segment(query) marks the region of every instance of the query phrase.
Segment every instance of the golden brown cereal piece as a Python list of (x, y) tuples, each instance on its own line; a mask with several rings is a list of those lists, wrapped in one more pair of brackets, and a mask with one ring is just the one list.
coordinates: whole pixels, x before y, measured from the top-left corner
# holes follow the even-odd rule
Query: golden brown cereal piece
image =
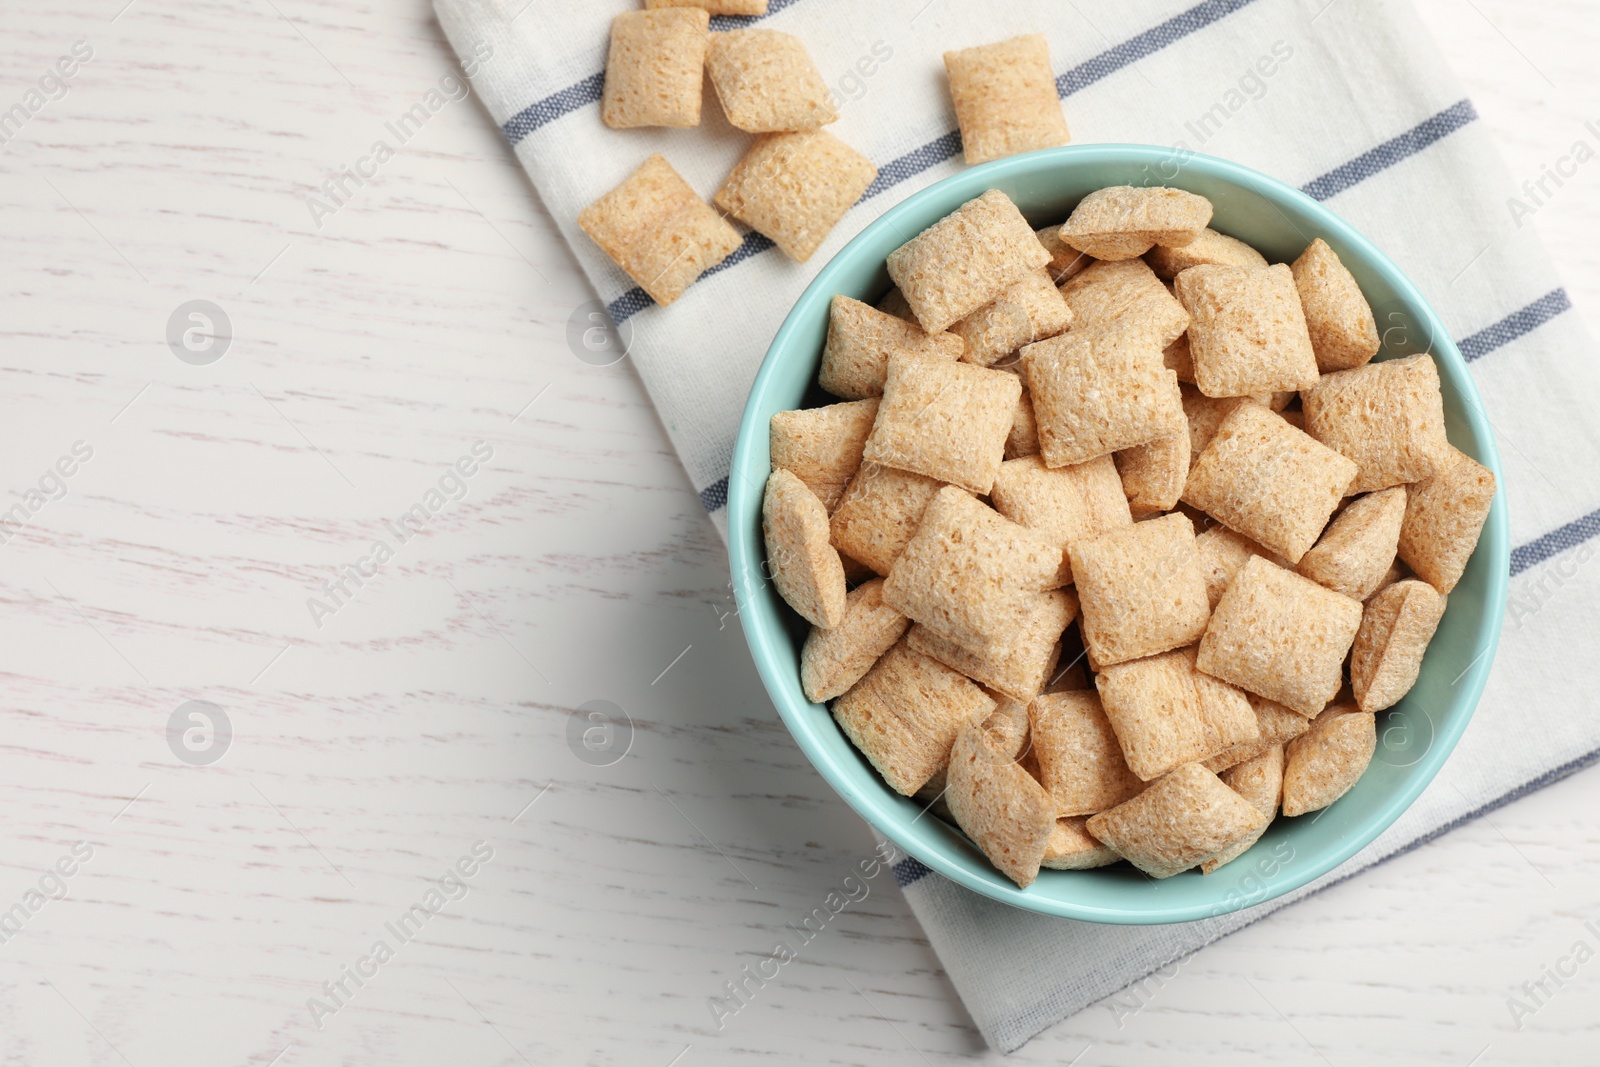
[(887, 271), (911, 307), (922, 327), (930, 333), (941, 332), (995, 299), (1028, 272), (1046, 266), (1051, 257), (1037, 239), (1020, 212), (1003, 192), (993, 189), (969, 201), (888, 255)]
[(1027, 756), (1031, 744), (1029, 716), (1026, 704), (1009, 699), (1001, 699), (995, 708), (987, 716), (975, 721), (986, 734), (993, 748), (1007, 759), (1020, 760)]
[(1078, 333), (1090, 329), (1138, 332), (1160, 350), (1172, 345), (1183, 335), (1190, 322), (1189, 314), (1141, 259), (1094, 263), (1061, 286), (1061, 292), (1074, 315), (1073, 326)]
[(801, 656), (801, 677), (803, 690), (808, 700), (821, 704), (844, 693), (859, 681), (879, 658), (900, 639), (910, 624), (907, 618), (883, 603), (881, 597), (883, 580), (874, 578), (848, 593), (843, 619), (832, 629), (812, 629), (803, 646)]
[(1406, 503), (1406, 491), (1402, 486), (1365, 495), (1353, 501), (1338, 514), (1317, 543), (1298, 563), (1297, 572), (1329, 588), (1358, 600), (1365, 600), (1375, 592), (1394, 562)]
[(1205, 264), (1187, 269), (1175, 279), (1176, 296), (1190, 315), (1189, 337), (1197, 386), (1203, 394), (1215, 397), (1305, 389), (1317, 384), (1318, 370), (1293, 276), (1287, 265), (1279, 264), (1263, 270), (1220, 264)]
[(1101, 669), (1095, 682), (1129, 768), (1143, 781), (1153, 780), (1183, 764), (1204, 760), (1232, 747), (1261, 740), (1257, 718), (1244, 692), (1195, 670), (1195, 649), (1186, 648)]
[(1491, 508), (1496, 488), (1494, 474), (1452, 446), (1441, 472), (1408, 488), (1407, 506), (1398, 544), (1399, 557), (1440, 593), (1449, 593), (1460, 579), (1473, 552)]
[(986, 495), (1000, 467), (1022, 386), (1016, 375), (960, 363), (902, 354), (890, 358), (883, 399), (873, 429), (864, 447), (864, 460), (932, 477)]
[(1183, 246), (1198, 238), (1211, 219), (1212, 205), (1206, 198), (1181, 190), (1162, 187), (1115, 186), (1097, 190), (1084, 197), (1059, 232), (1064, 242), (1101, 260), (1128, 260), (1142, 255), (1155, 244)]
[(1196, 536), (1196, 549), (1206, 581), (1207, 596), (1213, 610), (1230, 582), (1251, 556), (1260, 556), (1280, 565), (1284, 563), (1281, 557), (1227, 527), (1218, 525), (1204, 531)]
[(819, 497), (830, 511), (836, 506), (860, 464), (863, 447), (873, 425), (879, 402), (876, 398), (776, 413), (770, 421), (771, 467), (791, 470)]
[(912, 628), (907, 638), (908, 646), (933, 657), (994, 690), (1024, 704), (1038, 695), (1056, 667), (1061, 649), (1061, 635), (1077, 614), (1077, 599), (1070, 592), (1035, 593), (1031, 598), (1032, 606), (1026, 609), (1021, 630), (1009, 646), (992, 656), (978, 655), (920, 625)]
[(1163, 362), (1167, 368), (1173, 370), (1180, 382), (1192, 385), (1194, 373), (1192, 356), (1186, 332), (1163, 349)]
[(847, 488), (831, 518), (831, 541), (840, 552), (851, 556), (880, 575), (887, 576), (894, 562), (915, 533), (926, 507), (943, 484), (936, 479), (864, 462)]
[(1035, 230), (1036, 236), (1051, 257), (1046, 269), (1055, 285), (1060, 286), (1095, 262), (1093, 258), (1066, 244), (1060, 238), (1060, 224)]
[(1372, 597), (1365, 606), (1362, 622), (1353, 646), (1350, 668), (1352, 690), (1362, 712), (1377, 712), (1393, 706), (1411, 690), (1420, 672), (1422, 659), (1445, 611), (1446, 599), (1425, 582), (1414, 580), (1399, 581)]
[(1057, 817), (1094, 814), (1119, 804), (1140, 792), (1144, 784), (1127, 766), (1115, 733), (1094, 691), (1056, 693), (1037, 697), (1029, 707), (1033, 747), (1039, 762), (1042, 783), (1051, 797)]
[(1145, 260), (1162, 280), (1172, 281), (1183, 270), (1202, 264), (1222, 264), (1256, 269), (1268, 267), (1268, 262), (1260, 253), (1246, 243), (1206, 227), (1192, 242), (1180, 247), (1157, 245), (1145, 253)]
[(1228, 397), (1218, 398), (1206, 397), (1191, 384), (1180, 386), (1182, 401), (1190, 436), (1191, 452), (1191, 467), (1204, 451), (1222, 423), (1239, 404), (1259, 402), (1258, 397)]
[(1162, 365), (1159, 351), (1138, 334), (1073, 331), (1023, 347), (1022, 366), (1034, 411), (1043, 459), (1051, 468), (1075, 464), (1146, 443), (1186, 429), (1176, 376)]
[(830, 93), (803, 42), (793, 35), (770, 29), (752, 28), (712, 34), (705, 66), (730, 124), (751, 133), (811, 130), (837, 120), (838, 114), (829, 100)]
[(875, 304), (876, 309), (912, 324), (916, 325), (916, 318), (904, 296), (897, 287), (891, 287), (889, 291)]
[(1061, 870), (1084, 870), (1109, 865), (1122, 859), (1113, 849), (1102, 844), (1086, 831), (1087, 817), (1058, 818), (1046, 845), (1045, 854), (1041, 863), (1042, 868)]
[(838, 625), (843, 618), (846, 601), (846, 587), (843, 569), (837, 552), (829, 543), (828, 513), (821, 501), (793, 472), (779, 468), (768, 477), (763, 500), (763, 529), (767, 558), (775, 587), (785, 601), (812, 624), (825, 629)]
[(939, 491), (924, 513), (920, 527), (894, 563), (883, 590), (884, 601), (933, 632), (981, 656), (998, 657), (1025, 632), (1028, 612), (1037, 605), (1033, 594), (1053, 585), (1060, 560), (1054, 546), (1029, 530), (1007, 520), (960, 489), (948, 485)]
[(1252, 556), (1229, 585), (1213, 613), (1199, 648), (1198, 669), (1310, 717), (1317, 714), (1337, 693), (1343, 680), (1343, 664), (1361, 622), (1362, 604), (1262, 559)]
[(956, 822), (1001, 872), (1024, 888), (1035, 880), (1055, 821), (1048, 795), (1026, 770), (999, 751), (981, 726), (968, 726), (957, 735), (950, 757), (946, 799)]
[(601, 106), (602, 121), (611, 128), (655, 126), (690, 127), (699, 125), (703, 74), (708, 47), (708, 12), (691, 7), (665, 10), (624, 12), (613, 18)]
[(961, 728), (988, 715), (997, 704), (979, 686), (932, 658), (909, 649), (903, 641), (886, 652), (859, 682), (833, 703), (833, 716), (853, 744), (863, 753), (893, 789), (905, 797), (915, 794), (932, 776), (948, 764), (952, 744)]
[(1047, 42), (1043, 34), (1032, 34), (989, 45), (944, 53), (944, 60), (967, 163), (975, 164), (1039, 149), (1067, 144), (1070, 138), (1051, 67)]
[(1081, 628), (1090, 656), (1099, 669), (1194, 643), (1206, 629), (1209, 613), (1204, 575), (1200, 567), (1191, 520), (1178, 512), (1076, 542), (1071, 547), (1072, 568), (1082, 614)]
[(1347, 704), (1331, 706), (1316, 717), (1309, 731), (1286, 745), (1282, 806), (1283, 814), (1291, 817), (1326, 808), (1346, 793), (1364, 773), (1376, 749), (1375, 716)]
[(1317, 441), (1258, 404), (1248, 403), (1237, 406), (1223, 421), (1191, 470), (1182, 499), (1295, 564), (1312, 547), (1357, 472), (1356, 464)]
[(742, 16), (767, 14), (769, 0), (645, 0), (645, 7), (651, 10), (664, 8), (683, 7), (697, 7), (705, 9), (710, 15), (731, 15)]
[(868, 159), (824, 129), (805, 132), (764, 134), (756, 139), (714, 198), (716, 203), (744, 223), (773, 240), (792, 261), (805, 262), (876, 177), (877, 169)]
[(907, 321), (843, 295), (835, 295), (830, 306), (829, 328), (817, 382), (825, 391), (847, 399), (860, 399), (882, 395), (889, 361), (894, 355), (911, 354), (954, 361), (964, 353), (964, 342), (953, 333), (927, 334), (913, 321)]
[(1038, 455), (1003, 462), (990, 494), (998, 513), (1061, 546), (1061, 565), (1057, 580), (1060, 585), (1072, 583), (1071, 544), (1132, 524), (1131, 514), (1114, 464), (1108, 455), (1074, 466), (1049, 469)]
[(1006, 441), (1005, 456), (1007, 460), (1038, 455), (1039, 449), (1038, 431), (1031, 401), (1025, 386), (1019, 397), (1011, 428)]
[(1137, 796), (1112, 809), (1090, 817), (1086, 825), (1090, 833), (1154, 879), (1170, 877), (1213, 858), (1241, 840), (1264, 829), (1268, 818), (1199, 763), (1185, 764), (1152, 784)]
[(1190, 438), (1186, 429), (1143, 445), (1115, 453), (1115, 463), (1132, 510), (1136, 513), (1152, 513), (1168, 511), (1176, 505), (1184, 489), (1191, 463)]
[(1254, 694), (1246, 694), (1255, 715), (1260, 734), (1258, 740), (1232, 746), (1203, 761), (1206, 768), (1220, 775), (1229, 768), (1261, 755), (1274, 746), (1280, 746), (1309, 729), (1311, 720), (1281, 705)]
[(1356, 494), (1419, 481), (1432, 475), (1448, 460), (1449, 446), (1444, 425), (1443, 403), (1437, 368), (1429, 355), (1415, 355), (1328, 374), (1302, 396), (1308, 434), (1354, 461), (1361, 469), (1347, 492)]
[(1402, 561), (1397, 558), (1390, 566), (1379, 583), (1378, 588), (1367, 597), (1368, 602), (1381, 591), (1398, 582), (1415, 576), (1410, 568)]
[(951, 326), (950, 332), (961, 337), (966, 345), (964, 361), (988, 367), (1006, 360), (1022, 346), (1061, 333), (1072, 322), (1072, 312), (1044, 268), (1026, 273), (994, 301)]
[[(1285, 757), (1283, 745), (1272, 745), (1259, 754), (1220, 773), (1221, 780), (1259, 811), (1270, 822), (1275, 816), (1282, 797), (1283, 775)], [(1201, 865), (1202, 874), (1209, 874), (1241, 855), (1255, 844), (1267, 827), (1264, 825), (1261, 830), (1241, 840)]]
[(621, 184), (588, 206), (578, 217), (579, 227), (660, 306), (671, 304), (705, 271), (721, 262), (742, 242), (738, 233), (695, 193), (662, 156), (653, 154)]
[(1355, 280), (1334, 251), (1320, 238), (1315, 238), (1293, 264), (1292, 269), (1319, 369), (1323, 373), (1348, 369), (1367, 364), (1380, 348), (1380, 339), (1372, 310)]

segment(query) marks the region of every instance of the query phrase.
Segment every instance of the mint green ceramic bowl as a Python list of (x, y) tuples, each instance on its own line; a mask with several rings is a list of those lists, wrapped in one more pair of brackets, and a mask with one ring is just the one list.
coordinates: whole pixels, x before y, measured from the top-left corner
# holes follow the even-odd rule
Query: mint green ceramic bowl
[(831, 402), (814, 384), (826, 333), (831, 297), (841, 293), (873, 303), (890, 288), (884, 260), (893, 249), (963, 203), (992, 187), (1006, 192), (1036, 227), (1065, 219), (1080, 198), (1096, 188), (1121, 184), (1174, 186), (1204, 195), (1215, 205), (1213, 228), (1250, 243), (1274, 262), (1291, 262), (1313, 237), (1326, 239), (1354, 275), (1374, 308), (1385, 343), (1379, 359), (1431, 350), (1442, 377), (1449, 439), (1503, 480), (1491, 430), (1464, 361), (1431, 307), (1385, 254), (1328, 208), (1266, 175), (1224, 160), (1150, 146), (1107, 144), (1063, 147), (980, 165), (914, 194), (873, 222), (824, 267), (800, 298), (771, 344), (747, 402), (734, 456), (728, 511), (733, 582), (748, 643), (771, 698), (802, 750), (832, 787), (871, 825), (933, 871), (979, 893), (1033, 912), (1103, 923), (1156, 924), (1199, 919), (1254, 905), (1297, 888), (1342, 863), (1388, 828), (1433, 778), (1466, 728), (1490, 671), (1506, 598), (1509, 545), (1503, 491), (1497, 498), (1475, 554), (1455, 591), (1413, 691), (1397, 706), (1379, 717), (1379, 748), (1370, 768), (1351, 791), (1322, 813), (1278, 820), (1248, 853), (1209, 877), (1193, 871), (1155, 882), (1125, 864), (1084, 872), (1045, 871), (1025, 890), (998, 873), (962, 833), (891, 790), (836, 726), (827, 708), (804, 699), (799, 682), (799, 652), (808, 627), (762, 578), (761, 494), (770, 467), (768, 421), (775, 412)]

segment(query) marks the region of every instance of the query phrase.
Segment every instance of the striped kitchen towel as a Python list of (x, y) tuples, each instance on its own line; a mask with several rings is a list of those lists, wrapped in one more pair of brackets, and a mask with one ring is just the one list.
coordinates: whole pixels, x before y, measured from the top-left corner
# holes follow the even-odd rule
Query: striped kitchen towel
[[(1590, 686), (1582, 665), (1600, 662), (1600, 637), (1586, 610), (1600, 594), (1600, 568), (1589, 568), (1600, 527), (1600, 424), (1586, 408), (1600, 393), (1600, 363), (1526, 219), (1561, 188), (1547, 175), (1516, 191), (1452, 74), (1404, 0), (1137, 0), (1062, 5), (1045, 0), (772, 0), (766, 17), (713, 19), (716, 30), (757, 23), (800, 35), (840, 101), (841, 118), (830, 130), (877, 162), (880, 175), (808, 264), (793, 264), (755, 233), (671, 307), (658, 308), (575, 227), (578, 211), (658, 151), (704, 196), (712, 194), (749, 143), (708, 97), (699, 129), (612, 131), (597, 113), (610, 20), (637, 0), (554, 5), (532, 0), (434, 0), (442, 26), (461, 57), (480, 57), (474, 82), (630, 346), (630, 354), (707, 510), (721, 530), (733, 441), (747, 391), (770, 339), (808, 280), (852, 235), (906, 195), (963, 168), (940, 56), (945, 50), (1033, 32), (1046, 33), (1074, 140), (1167, 144), (1235, 159), (1287, 181), (1329, 204), (1388, 252), (1429, 297), (1472, 366), (1501, 450), (1513, 540), (1511, 602), (1496, 667), (1473, 724), (1436, 782), (1385, 835), (1338, 870), (1287, 897), (1212, 920), (1165, 927), (1120, 928), (1041, 918), (980, 898), (905, 860), (896, 869), (907, 896), (971, 1014), (993, 1047), (1013, 1050), (1045, 1026), (1172, 967), (1205, 943), (1600, 758), (1600, 719), (1587, 713)], [(1539, 730), (1525, 728), (1527, 693), (1539, 693)]]

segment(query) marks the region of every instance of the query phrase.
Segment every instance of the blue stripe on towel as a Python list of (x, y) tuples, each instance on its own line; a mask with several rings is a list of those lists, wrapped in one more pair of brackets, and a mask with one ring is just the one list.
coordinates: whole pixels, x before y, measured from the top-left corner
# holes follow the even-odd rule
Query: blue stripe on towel
[(1470, 362), (1528, 333), (1572, 308), (1569, 297), (1562, 288), (1557, 288), (1508, 316), (1460, 341), (1458, 347), (1464, 359)]
[(1477, 115), (1470, 100), (1463, 99), (1412, 128), (1302, 186), (1303, 193), (1321, 202), (1420, 152), (1439, 140), (1476, 119)]

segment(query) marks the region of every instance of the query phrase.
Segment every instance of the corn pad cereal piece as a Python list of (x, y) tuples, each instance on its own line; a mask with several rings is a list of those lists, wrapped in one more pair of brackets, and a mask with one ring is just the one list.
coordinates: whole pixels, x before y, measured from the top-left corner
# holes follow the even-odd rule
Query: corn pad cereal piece
[(1054, 546), (1030, 531), (1008, 521), (964, 491), (947, 485), (938, 492), (924, 513), (921, 524), (894, 564), (883, 589), (884, 601), (933, 632), (982, 657), (998, 657), (1021, 638), (1036, 599), (1029, 595), (1044, 590), (1054, 582), (1060, 561)]
[(825, 130), (760, 135), (724, 182), (714, 202), (751, 228), (772, 239), (792, 261), (805, 262), (876, 177), (877, 169), (866, 157)]
[(944, 61), (967, 164), (974, 164), (1068, 143), (1070, 138), (1051, 67), (1046, 37), (1034, 33), (993, 44), (944, 53)]
[(1141, 256), (1156, 244), (1182, 246), (1198, 238), (1212, 218), (1212, 205), (1206, 198), (1181, 190), (1162, 187), (1113, 186), (1097, 190), (1083, 197), (1059, 233), (1066, 243), (1101, 260), (1126, 260)]
[(660, 306), (671, 304), (705, 271), (721, 262), (742, 243), (738, 233), (695, 193), (662, 156), (652, 155), (620, 185), (598, 199), (578, 215), (579, 227)]
[(1092, 662), (1100, 669), (1194, 643), (1206, 629), (1209, 613), (1205, 582), (1196, 550), (1192, 523), (1185, 515), (1173, 513), (1074, 543), (1071, 548), (1073, 574), (1080, 601), (1081, 629)]
[(1039, 453), (1038, 431), (1031, 401), (1024, 385), (1014, 412), (1012, 426), (1006, 440), (1004, 456), (1006, 460), (1035, 456)]
[(1441, 472), (1407, 488), (1407, 504), (1398, 544), (1398, 555), (1416, 574), (1442, 594), (1448, 594), (1459, 581), (1472, 554), (1492, 506), (1496, 485), (1493, 473), (1452, 446)]
[(842, 553), (850, 556), (880, 575), (887, 576), (895, 561), (917, 530), (926, 507), (943, 485), (937, 479), (864, 462), (846, 489), (830, 520), (832, 544)]
[(1045, 267), (1055, 285), (1060, 286), (1098, 261), (1061, 241), (1060, 234), (1060, 223), (1035, 230), (1036, 237), (1052, 258)]
[(974, 725), (961, 730), (954, 743), (950, 758), (946, 799), (955, 821), (1000, 871), (1023, 888), (1035, 881), (1055, 820), (1048, 795), (1025, 769), (996, 748), (982, 727)]
[(1077, 615), (1077, 600), (1072, 594), (1058, 591), (1031, 595), (1031, 604), (1024, 609), (1023, 625), (1015, 640), (995, 656), (978, 655), (922, 626), (913, 626), (907, 638), (908, 646), (935, 658), (995, 691), (1025, 704), (1038, 695), (1056, 667), (1060, 654), (1062, 633)]
[(847, 399), (861, 399), (883, 395), (889, 360), (896, 355), (916, 355), (953, 361), (959, 359), (964, 351), (964, 342), (952, 333), (927, 334), (916, 324), (843, 295), (835, 295), (831, 302), (828, 334), (818, 375), (818, 384), (829, 393)]
[(1161, 280), (1170, 281), (1185, 269), (1202, 264), (1223, 264), (1255, 269), (1266, 268), (1269, 264), (1261, 254), (1246, 243), (1218, 232), (1207, 227), (1190, 243), (1179, 247), (1156, 245), (1145, 254), (1144, 258)]
[(1004, 458), (1004, 448), (1011, 429), (1022, 386), (1016, 375), (965, 364), (898, 354), (889, 361), (883, 399), (863, 454), (866, 461), (918, 473), (986, 495)]
[(694, 127), (700, 122), (703, 75), (709, 41), (709, 13), (691, 7), (664, 10), (623, 12), (613, 19), (601, 103), (601, 118), (609, 128), (655, 127)]
[(992, 713), (997, 703), (976, 684), (932, 658), (908, 649), (903, 641), (886, 652), (858, 683), (833, 703), (833, 716), (853, 744), (861, 751), (897, 793), (912, 796), (931, 778), (948, 765), (952, 745), (960, 729)]
[(1043, 460), (1052, 467), (1077, 464), (1149, 442), (1186, 429), (1176, 376), (1162, 365), (1159, 350), (1134, 333), (1077, 332), (1073, 331), (1023, 347), (1022, 366), (1033, 406)]
[(908, 619), (882, 602), (882, 579), (873, 579), (848, 592), (843, 619), (832, 629), (813, 628), (802, 647), (801, 660), (802, 688), (808, 700), (823, 703), (843, 694), (862, 678), (878, 659), (902, 637), (910, 623)]
[(1176, 505), (1184, 489), (1191, 464), (1190, 438), (1187, 429), (1115, 454), (1115, 464), (1133, 513), (1146, 515), (1168, 511)]
[(1051, 797), (1058, 817), (1094, 814), (1118, 805), (1143, 790), (1144, 782), (1128, 768), (1115, 732), (1103, 709), (1099, 695), (1091, 690), (1039, 695), (1028, 707), (1033, 744), (1041, 771), (1041, 782)]
[(1007, 360), (1022, 346), (1061, 333), (1072, 322), (1072, 312), (1044, 268), (1026, 273), (994, 301), (951, 326), (949, 331), (965, 340), (966, 349), (963, 360), (986, 368)]
[(1341, 704), (1330, 707), (1317, 716), (1310, 730), (1286, 745), (1282, 805), (1283, 814), (1291, 817), (1326, 808), (1346, 793), (1364, 773), (1376, 749), (1376, 728), (1374, 714), (1358, 711), (1353, 705)]
[(1253, 403), (1263, 406), (1261, 396), (1211, 398), (1201, 393), (1191, 384), (1180, 385), (1182, 402), (1190, 435), (1191, 455), (1191, 466), (1197, 460), (1216, 433), (1221, 424), (1240, 404)]
[(1086, 870), (1108, 865), (1119, 861), (1121, 857), (1112, 849), (1102, 844), (1087, 831), (1087, 817), (1058, 818), (1047, 842), (1044, 856), (1041, 862), (1042, 868), (1058, 870)]
[(1153, 780), (1184, 764), (1205, 760), (1233, 746), (1260, 741), (1258, 720), (1244, 692), (1196, 670), (1194, 648), (1186, 648), (1103, 668), (1095, 679), (1105, 712), (1115, 732), (1128, 767), (1143, 781)]
[(1112, 809), (1090, 817), (1086, 825), (1091, 834), (1151, 877), (1161, 879), (1176, 875), (1218, 855), (1236, 843), (1264, 829), (1268, 820), (1261, 812), (1199, 764), (1186, 764), (1153, 783), (1137, 796)]
[(1206, 768), (1220, 775), (1230, 768), (1259, 756), (1274, 746), (1280, 746), (1309, 729), (1311, 720), (1275, 702), (1247, 693), (1247, 697), (1255, 714), (1260, 736), (1256, 741), (1237, 744), (1203, 761)]
[(1379, 350), (1381, 342), (1372, 310), (1353, 277), (1330, 246), (1320, 238), (1315, 238), (1293, 263), (1291, 268), (1300, 297), (1318, 367), (1322, 374), (1366, 365)]
[(821, 501), (793, 472), (779, 468), (770, 475), (764, 491), (762, 518), (767, 560), (775, 587), (785, 601), (812, 624), (826, 629), (838, 625), (843, 618), (846, 600), (846, 586), (842, 564), (836, 550), (830, 545), (828, 513)]
[(770, 420), (770, 447), (772, 468), (791, 470), (813, 491), (830, 511), (836, 506), (861, 463), (862, 451), (875, 419), (879, 402), (876, 397), (815, 408), (778, 412)]
[(1107, 455), (1075, 466), (1047, 468), (1039, 456), (1031, 456), (1003, 462), (990, 493), (993, 505), (1000, 514), (1060, 546), (1062, 564), (1056, 581), (1062, 585), (1072, 583), (1071, 544), (1132, 524), (1129, 507), (1113, 462)]
[(1444, 423), (1443, 401), (1437, 369), (1430, 356), (1416, 355), (1371, 364), (1323, 376), (1303, 397), (1307, 433), (1355, 462), (1360, 470), (1349, 490), (1352, 495), (1419, 481), (1432, 475), (1448, 461), (1449, 449)]
[(705, 9), (710, 15), (726, 15), (743, 16), (768, 14), (768, 0), (645, 0), (646, 9), (653, 10), (667, 8), (694, 7)]
[(1284, 562), (1281, 557), (1227, 527), (1218, 525), (1204, 531), (1196, 536), (1196, 549), (1205, 579), (1209, 605), (1214, 609), (1228, 585), (1250, 557), (1259, 556), (1281, 566)]
[(812, 130), (837, 120), (838, 115), (830, 101), (830, 93), (803, 42), (798, 37), (772, 29), (750, 28), (712, 34), (705, 60), (706, 70), (730, 124), (751, 133)]
[(1096, 262), (1061, 285), (1060, 290), (1074, 317), (1073, 324), (1077, 331), (1095, 330), (1136, 332), (1163, 351), (1183, 336), (1190, 323), (1190, 315), (1141, 259), (1117, 262)]
[[(1258, 810), (1270, 822), (1275, 816), (1281, 800), (1285, 757), (1283, 745), (1271, 745), (1263, 752), (1224, 771), (1219, 776), (1222, 781)], [(1213, 858), (1201, 864), (1202, 874), (1209, 874), (1240, 856), (1256, 843), (1266, 828), (1265, 824), (1260, 831), (1242, 839)]]
[(1051, 256), (1041, 245), (1021, 213), (1003, 192), (993, 189), (969, 201), (888, 255), (887, 271), (914, 312), (920, 325), (931, 334), (941, 332), (996, 299), (1027, 272), (1046, 266)]
[(1362, 604), (1255, 556), (1250, 558), (1232, 581), (1217, 605), (1199, 647), (1198, 669), (1279, 704), (1308, 717), (1316, 715), (1338, 692), (1343, 681), (1343, 665), (1361, 622)]
[(1446, 606), (1446, 598), (1427, 583), (1414, 579), (1397, 582), (1371, 598), (1365, 605), (1362, 622), (1353, 646), (1350, 668), (1351, 686), (1358, 705), (1363, 712), (1377, 712), (1393, 706), (1409, 692), (1419, 676), (1423, 656), (1437, 629)]
[(1193, 466), (1181, 499), (1295, 564), (1311, 549), (1357, 472), (1356, 464), (1257, 404), (1248, 403), (1237, 405), (1221, 424)]
[(1204, 264), (1185, 270), (1175, 278), (1175, 294), (1190, 316), (1189, 337), (1195, 372), (1195, 382), (1201, 393), (1216, 397), (1305, 389), (1317, 384), (1318, 370), (1297, 289), (1289, 266), (1279, 264), (1261, 270), (1222, 264)]
[(1296, 569), (1298, 573), (1353, 599), (1365, 600), (1377, 590), (1395, 559), (1406, 503), (1406, 490), (1402, 487), (1393, 487), (1357, 498), (1347, 505), (1333, 520), (1315, 546), (1302, 557)]

